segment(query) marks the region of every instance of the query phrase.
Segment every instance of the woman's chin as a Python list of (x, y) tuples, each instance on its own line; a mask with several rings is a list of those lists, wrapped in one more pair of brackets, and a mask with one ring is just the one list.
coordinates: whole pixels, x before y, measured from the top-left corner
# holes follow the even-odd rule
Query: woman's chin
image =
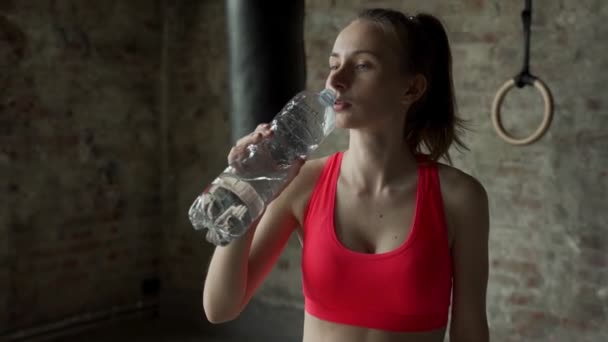
[(361, 127), (361, 122), (358, 122), (361, 120), (357, 120), (349, 113), (341, 112), (343, 113), (336, 113), (336, 120), (335, 122), (336, 128), (343, 129), (351, 129)]
[(338, 129), (348, 129), (353, 128), (352, 126), (345, 122), (337, 121), (335, 127)]
[(337, 111), (335, 120), (336, 128), (345, 129), (353, 128), (354, 123), (350, 114), (345, 112), (338, 112)]

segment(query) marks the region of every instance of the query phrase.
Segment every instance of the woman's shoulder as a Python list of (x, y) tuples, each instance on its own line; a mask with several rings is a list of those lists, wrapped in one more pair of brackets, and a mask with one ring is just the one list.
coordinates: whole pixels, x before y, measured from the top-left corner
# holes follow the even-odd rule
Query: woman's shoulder
[(290, 196), (290, 200), (295, 216), (302, 225), (303, 219), (304, 211), (318, 181), (328, 161), (334, 155), (329, 155), (306, 160), (302, 166), (298, 174), (289, 186)]
[(329, 159), (334, 157), (340, 152), (337, 152), (334, 154), (323, 156), (307, 159), (304, 163), (299, 170), (297, 175), (294, 179), (292, 183), (298, 188), (303, 187), (316, 183), (317, 179), (321, 174)]
[(487, 206), (488, 197), (486, 189), (479, 179), (468, 173), (456, 167), (442, 163), (436, 162), (440, 180), (442, 196), (448, 213), (459, 215), (468, 213)]
[(450, 245), (454, 246), (455, 236), (459, 235), (465, 237), (464, 240), (471, 240), (466, 243), (474, 243), (475, 240), (484, 237), (488, 228), (486, 224), (476, 224), (479, 222), (486, 222), (489, 214), (488, 196), (484, 186), (477, 178), (456, 167), (440, 163), (437, 163), (441, 187), (441, 195), (450, 235)]
[(439, 162), (436, 162), (437, 168), (441, 179), (442, 185), (444, 184), (452, 190), (472, 189), (476, 189), (483, 188), (483, 186), (479, 179), (457, 167)]

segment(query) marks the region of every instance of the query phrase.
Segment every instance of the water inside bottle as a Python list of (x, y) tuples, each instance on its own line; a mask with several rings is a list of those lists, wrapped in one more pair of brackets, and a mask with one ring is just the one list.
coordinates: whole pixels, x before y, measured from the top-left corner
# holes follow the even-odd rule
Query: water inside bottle
[(237, 160), (215, 179), (207, 190), (196, 199), (189, 211), (190, 220), (196, 230), (207, 229), (207, 241), (224, 247), (236, 238), (242, 236), (263, 211), (265, 206), (276, 196), (287, 180), (296, 159), (306, 158), (336, 126), (332, 105), (335, 98), (331, 91), (325, 90), (318, 95), (312, 96), (302, 93), (289, 102), (271, 123), (271, 128), (275, 133), (272, 138), (249, 148), (249, 155)]
[(200, 195), (190, 209), (189, 213), (190, 219), (196, 230), (209, 229), (207, 239), (220, 239), (221, 245), (225, 245), (231, 240), (244, 234), (247, 229), (256, 218), (261, 214), (264, 205), (263, 200), (255, 189), (251, 184), (236, 177), (232, 174), (227, 173), (223, 173), (215, 180), (207, 190)]

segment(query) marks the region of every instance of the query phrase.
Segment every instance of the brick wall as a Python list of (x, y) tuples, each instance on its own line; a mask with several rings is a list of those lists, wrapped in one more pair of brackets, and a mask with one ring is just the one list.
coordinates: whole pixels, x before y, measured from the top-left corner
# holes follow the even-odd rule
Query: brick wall
[(143, 1), (86, 1), (0, 1), (0, 328), (0, 332), (58, 320), (97, 310), (133, 304), (142, 299), (141, 280), (159, 276), (161, 231), (157, 223), (160, 210), (159, 187), (158, 120), (157, 105), (160, 33), (160, 13), (154, 3)]

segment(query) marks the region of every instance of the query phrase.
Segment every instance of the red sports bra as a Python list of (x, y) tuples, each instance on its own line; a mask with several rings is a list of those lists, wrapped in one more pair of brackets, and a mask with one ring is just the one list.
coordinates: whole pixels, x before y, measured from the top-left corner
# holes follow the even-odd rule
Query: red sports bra
[(427, 159), (422, 155), (418, 155), (418, 176), (415, 214), (412, 227), (408, 237), (400, 247), (386, 253), (370, 254), (359, 252), (346, 248), (337, 238), (334, 227), (334, 217), (336, 190), (343, 152), (339, 152), (329, 157), (312, 194), (305, 214), (303, 231), (302, 284), (306, 311), (317, 318), (338, 323), (390, 331), (407, 332), (433, 330), (447, 326), (452, 286), (452, 264), (436, 163), (422, 161)]

